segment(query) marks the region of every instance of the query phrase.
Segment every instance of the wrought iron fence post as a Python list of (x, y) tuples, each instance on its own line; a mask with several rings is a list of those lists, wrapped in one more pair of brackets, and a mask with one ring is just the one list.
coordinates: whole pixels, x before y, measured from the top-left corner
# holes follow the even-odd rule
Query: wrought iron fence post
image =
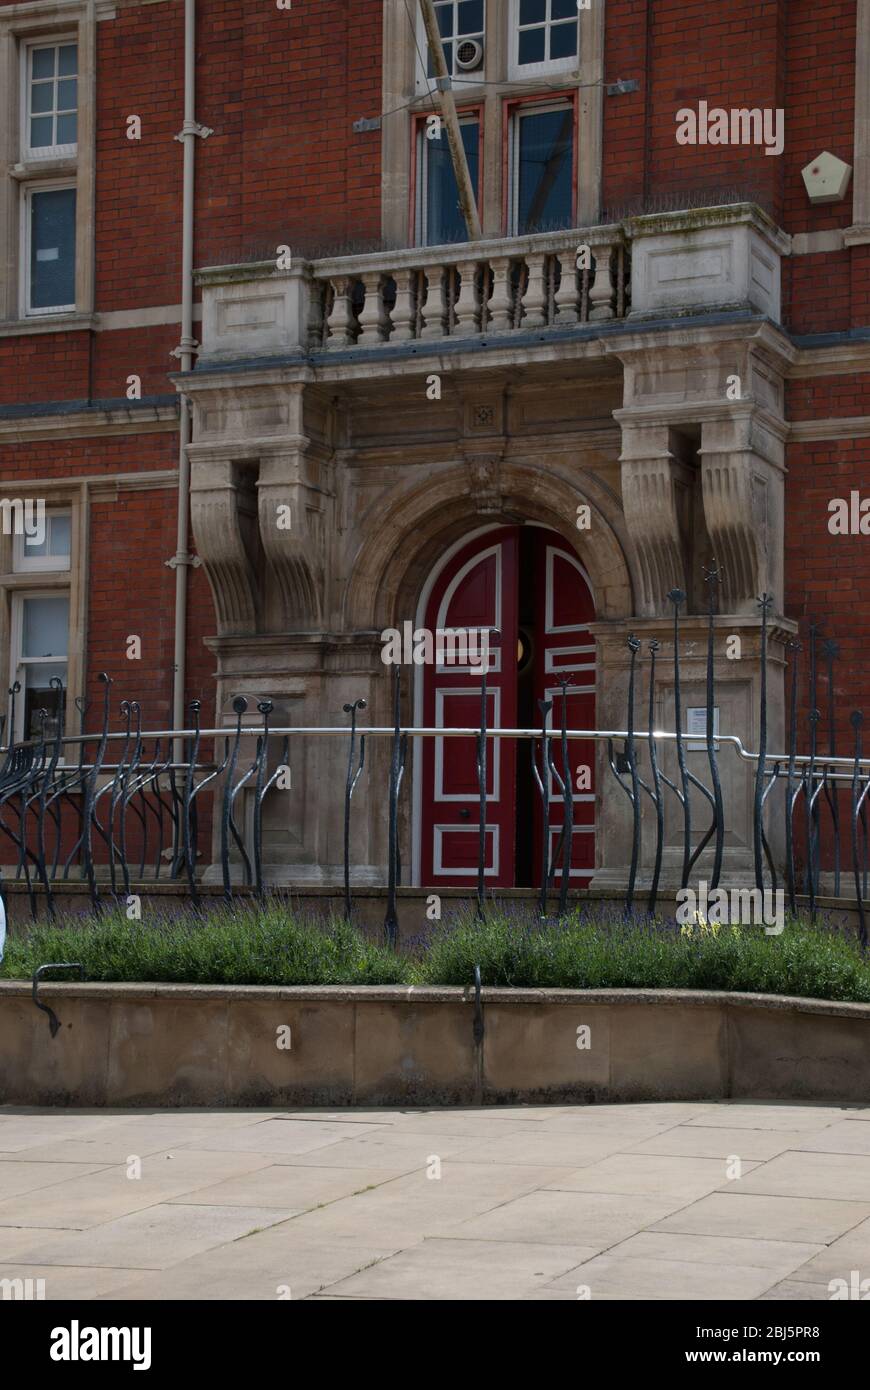
[[(834, 663), (840, 652), (838, 644), (830, 639), (825, 641), (823, 651), (826, 659), (828, 688), (828, 751), (831, 758), (836, 757), (835, 681), (834, 676)], [(839, 791), (837, 783), (834, 779), (832, 789), (826, 790), (826, 796), (830, 808), (833, 828), (834, 846), (834, 896), (840, 897), (841, 874), (840, 818), (839, 813)]]
[[(479, 921), (485, 921), (485, 867), (486, 843), (487, 775), (488, 681), (489, 657), (488, 642), (481, 645), (481, 673), (480, 726), (477, 741), (477, 768), (479, 801), (478, 836), (477, 897), (476, 915)], [(495, 637), (499, 635), (497, 629), (489, 629), (489, 635)]]
[(262, 868), (262, 805), (265, 794), (268, 751), (269, 727), (269, 718), (273, 709), (272, 699), (265, 699), (258, 702), (257, 708), (263, 719), (263, 734), (259, 736), (256, 757), (256, 773), (254, 811), (253, 815), (255, 891), (258, 900), (262, 905), (265, 895)]
[(674, 712), (677, 755), (682, 793), (681, 799), (683, 814), (683, 860), (681, 876), (681, 887), (685, 889), (688, 885), (691, 857), (691, 810), (689, 790), (689, 776), (685, 753), (682, 725), (681, 694), (681, 680), (679, 634), (680, 608), (686, 598), (686, 594), (676, 587), (667, 595), (674, 608)]
[(711, 875), (710, 888), (714, 890), (718, 887), (721, 870), (724, 846), (724, 811), (714, 731), (715, 675), (714, 671), (715, 637), (716, 590), (723, 572), (714, 561), (710, 569), (704, 571), (709, 590), (709, 609), (706, 687), (706, 743), (712, 783), (715, 830), (714, 862)]
[(195, 907), (200, 906), (200, 897), (196, 880), (196, 837), (192, 821), (194, 809), (195, 775), (200, 743), (200, 727), (201, 701), (193, 700), (189, 707), (194, 723), (194, 735), (188, 746), (188, 765), (186, 770), (182, 809), (182, 839), (184, 860), (190, 894)]
[(399, 926), (397, 910), (398, 791), (400, 775), (401, 743), (401, 668), (397, 662), (393, 667), (393, 702), (394, 728), (392, 742), (389, 786), (388, 837), (388, 896), (384, 927), (386, 943), (392, 950), (397, 948)]
[(766, 769), (767, 735), (767, 655), (768, 641), (767, 622), (768, 612), (772, 604), (772, 596), (765, 591), (757, 601), (761, 611), (761, 650), (759, 734), (758, 759), (756, 770), (754, 793), (753, 839), (756, 888), (762, 892), (764, 887), (763, 858), (763, 825), (764, 781)]
[(868, 938), (866, 916), (862, 887), (862, 867), (859, 856), (858, 825), (860, 813), (870, 785), (870, 779), (862, 790), (861, 785), (862, 734), (863, 714), (859, 711), (853, 711), (850, 721), (855, 731), (855, 758), (852, 783), (852, 808), (851, 823), (852, 853), (856, 900), (859, 914), (859, 936), (862, 950), (866, 951)]
[(101, 902), (98, 890), (93, 855), (92, 829), (95, 817), (95, 804), (97, 785), (108, 740), (110, 691), (113, 680), (106, 672), (100, 672), (97, 678), (105, 686), (101, 736), (94, 757), (94, 761), (86, 781), (83, 814), (83, 841), (82, 848), (85, 870), (88, 880), (93, 910), (98, 914), (101, 910)]
[(789, 756), (786, 783), (786, 810), (785, 825), (786, 847), (786, 879), (789, 898), (789, 906), (792, 914), (796, 913), (796, 880), (794, 854), (793, 811), (796, 798), (794, 786), (797, 750), (797, 722), (798, 656), (801, 650), (800, 641), (792, 640), (787, 645), (792, 654), (789, 738)]
[(653, 787), (653, 796), (656, 818), (656, 843), (654, 867), (648, 903), (648, 913), (650, 917), (655, 915), (663, 852), (664, 826), (664, 814), (662, 788), (662, 780), (658, 764), (655, 735), (656, 658), (661, 645), (657, 639), (653, 639), (649, 642), (650, 662), (649, 702), (648, 709), (648, 738)]
[(818, 881), (817, 857), (818, 853), (818, 830), (817, 799), (821, 791), (821, 783), (817, 789), (815, 769), (817, 742), (817, 727), (821, 717), (820, 711), (814, 707), (810, 712), (809, 717), (811, 732), (811, 752), (805, 792), (807, 815), (807, 861), (809, 868), (807, 883), (811, 920), (816, 921), (816, 901)]
[(562, 917), (566, 916), (573, 854), (573, 802), (574, 784), (568, 749), (568, 736), (567, 693), (571, 680), (571, 676), (562, 676), (558, 683), (562, 691), (562, 714), (561, 745), (564, 779), (561, 786), (563, 801), (563, 827), (562, 874), (560, 888), (559, 913)]
[(531, 759), (533, 776), (542, 802), (542, 865), (541, 886), (539, 898), (539, 911), (542, 918), (546, 918), (548, 905), (548, 889), (550, 873), (550, 819), (551, 753), (550, 747), (551, 741), (548, 736), (548, 718), (554, 702), (541, 699), (537, 701), (542, 720), (541, 749), (542, 772), (538, 772), (536, 753), (536, 739), (531, 739)]
[(625, 914), (630, 916), (633, 906), (636, 878), (640, 854), (641, 836), (641, 813), (634, 727), (634, 716), (636, 669), (636, 658), (641, 644), (635, 635), (631, 634), (626, 641), (631, 654), (628, 697), (628, 714), (626, 748), (626, 753), (631, 781), (632, 805), (633, 820), (632, 825), (632, 850), (629, 876), (625, 904)]
[[(221, 823), (221, 860), (224, 896), (228, 904), (232, 901), (232, 892), (229, 856), (229, 842), (230, 834), (234, 829), (232, 810), (234, 793), (233, 780), (237, 764), (241, 735), (242, 718), (248, 707), (248, 700), (243, 696), (237, 696), (233, 701), (232, 707), (236, 717), (236, 728), (233, 736), (232, 747), (223, 788)], [(233, 836), (238, 841), (237, 833)]]
[(351, 726), (345, 792), (344, 819), (344, 881), (345, 915), (347, 922), (351, 921), (352, 905), (350, 883), (350, 822), (351, 800), (364, 767), (365, 757), (365, 734), (360, 737), (359, 765), (354, 769), (356, 753), (357, 712), (367, 708), (366, 699), (358, 699), (352, 703), (345, 703), (342, 710), (351, 717)]
[(817, 750), (818, 746), (818, 724), (821, 718), (817, 705), (817, 638), (820, 624), (812, 622), (809, 629), (809, 711), (808, 715), (810, 760), (805, 795), (805, 831), (806, 849), (805, 886), (811, 903), (811, 915), (815, 915), (815, 903), (818, 869), (818, 815), (815, 792)]

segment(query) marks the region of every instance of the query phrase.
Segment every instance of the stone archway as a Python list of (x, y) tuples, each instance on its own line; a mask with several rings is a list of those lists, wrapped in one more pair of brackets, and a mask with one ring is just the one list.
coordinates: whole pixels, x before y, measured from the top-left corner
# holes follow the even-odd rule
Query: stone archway
[[(594, 588), (600, 621), (622, 621), (632, 614), (636, 578), (630, 557), (631, 549), (618, 498), (593, 473), (578, 469), (574, 480), (525, 460), (499, 463), (496, 488), (488, 485), (483, 496), (467, 466), (450, 469), (409, 489), (400, 485), (379, 502), (358, 524), (363, 539), (351, 567), (342, 602), (342, 628), (347, 632), (379, 630), (413, 616), (425, 577), (446, 547), (476, 526), (494, 523), (538, 522), (558, 532), (574, 548)], [(590, 507), (591, 523), (587, 530), (577, 531), (577, 506), (583, 504)]]
[[(362, 539), (349, 571), (340, 608), (340, 626), (346, 634), (370, 635), (415, 619), (424, 584), (442, 556), (463, 538), (483, 527), (537, 523), (561, 536), (587, 573), (595, 599), (598, 623), (616, 635), (627, 633), (633, 610), (637, 582), (619, 500), (597, 474), (576, 468), (572, 479), (528, 459), (498, 461), (491, 467), (461, 465), (439, 472), (412, 488), (397, 486), (357, 521)], [(383, 667), (370, 681), (370, 718), (376, 724), (391, 724), (391, 689)], [(613, 727), (624, 695), (622, 681), (614, 682), (614, 699), (610, 699), (607, 669), (599, 666), (602, 688), (598, 703), (600, 727)], [(414, 809), (408, 800), (400, 813), (400, 834), (404, 861), (410, 864), (414, 842)], [(414, 717), (413, 681), (403, 678), (402, 721), (411, 724)], [(604, 744), (596, 748), (597, 784), (612, 798), (606, 772)], [(373, 749), (373, 771), (383, 777), (386, 748)], [(589, 528), (577, 530), (577, 507), (582, 504), (590, 509)], [(373, 841), (383, 843), (381, 833), (372, 827)]]

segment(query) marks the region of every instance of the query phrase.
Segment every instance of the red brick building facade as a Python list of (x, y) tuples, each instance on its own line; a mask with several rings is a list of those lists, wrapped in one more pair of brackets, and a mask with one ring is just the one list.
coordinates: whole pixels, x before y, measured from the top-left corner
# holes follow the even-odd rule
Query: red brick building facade
[[(783, 643), (814, 621), (841, 645), (836, 681), (843, 743), (870, 686), (870, 535), (830, 533), (830, 500), (870, 492), (870, 0), (593, 0), (582, 8), (553, 0), (438, 0), (484, 236), (476, 247), (437, 235), (455, 226), (449, 170), (426, 133), (426, 116), (439, 108), (414, 0), (196, 0), (193, 162), (194, 372), (181, 374), (183, 239), (185, 0), (3, 0), (0, 4), (0, 496), (44, 499), (57, 533), (30, 561), (13, 535), (0, 536), (0, 682), (22, 684), (14, 733), (21, 738), (46, 690), (27, 643), (63, 675), (69, 697), (98, 698), (97, 671), (142, 702), (147, 727), (171, 723), (178, 563), (186, 574), (183, 695), (219, 721), (237, 689), (273, 696), (292, 722), (340, 722), (344, 699), (365, 694), (376, 721), (389, 722), (389, 691), (376, 634), (415, 613), (441, 560), (486, 527), (536, 523), (570, 538), (596, 601), (598, 723), (623, 723), (626, 632), (668, 638), (667, 589), (679, 581), (689, 594), (687, 621), (702, 630), (701, 568), (714, 553), (726, 567), (723, 626), (743, 634), (747, 674), (721, 718), (752, 747), (757, 673), (757, 591), (775, 592), (774, 742), (785, 738)], [(284, 862), (329, 881), (340, 859), (334, 816), (315, 809), (325, 768), (306, 756), (297, 821), (275, 828), (274, 877)], [(784, 143), (678, 143), (680, 111), (779, 111)], [(187, 555), (177, 547), (180, 392), (191, 401), (192, 524)], [(845, 188), (814, 202), (802, 173), (826, 152), (852, 169)], [(361, 874), (383, 862), (383, 833), (373, 812), (354, 847)], [(302, 517), (285, 558), (264, 528), (273, 502)], [(409, 863), (415, 861), (430, 788), (418, 786), (405, 812)], [(617, 834), (605, 853), (599, 826), (598, 868), (617, 876), (626, 848)], [(595, 262), (569, 285), (574, 247), (589, 243)], [(574, 500), (593, 509), (591, 537), (574, 527)], [(724, 382), (739, 376), (739, 430)], [(534, 173), (539, 143), (550, 140), (546, 176)], [(430, 402), (424, 383), (434, 373), (442, 395)], [(714, 464), (734, 482), (715, 493)], [(128, 659), (130, 635), (141, 637), (141, 657)], [(499, 322), (499, 286), (510, 302)]]

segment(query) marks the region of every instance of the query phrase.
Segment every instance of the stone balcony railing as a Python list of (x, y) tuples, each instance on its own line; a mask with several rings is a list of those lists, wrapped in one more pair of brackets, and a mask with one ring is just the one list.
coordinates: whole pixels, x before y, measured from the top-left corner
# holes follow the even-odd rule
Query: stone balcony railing
[(582, 325), (728, 309), (761, 311), (778, 321), (780, 258), (789, 251), (789, 239), (753, 205), (741, 204), (626, 220), (622, 223), (522, 237), (313, 260), (292, 259), (289, 267), (270, 262), (211, 267), (196, 273), (203, 292), (203, 364), (268, 356), (326, 354), (485, 336), (539, 333)]
[(622, 227), (612, 226), (488, 242), (462, 244), (311, 263), (314, 286), (313, 345), (327, 350), (420, 340), (426, 341), (528, 330), (624, 317), (629, 287)]

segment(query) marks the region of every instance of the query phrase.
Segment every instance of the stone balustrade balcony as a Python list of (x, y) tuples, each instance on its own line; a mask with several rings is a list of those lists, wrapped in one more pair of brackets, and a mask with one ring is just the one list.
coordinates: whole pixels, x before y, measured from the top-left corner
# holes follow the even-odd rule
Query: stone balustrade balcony
[(203, 364), (273, 357), (305, 357), (350, 353), (356, 358), (368, 350), (478, 338), (508, 338), (623, 320), (662, 318), (721, 310), (761, 312), (779, 321), (780, 257), (789, 252), (789, 239), (751, 203), (721, 207), (647, 216), (607, 225), (519, 237), (310, 260), (290, 258), (289, 267), (276, 261), (205, 268), (196, 274), (203, 291)]

